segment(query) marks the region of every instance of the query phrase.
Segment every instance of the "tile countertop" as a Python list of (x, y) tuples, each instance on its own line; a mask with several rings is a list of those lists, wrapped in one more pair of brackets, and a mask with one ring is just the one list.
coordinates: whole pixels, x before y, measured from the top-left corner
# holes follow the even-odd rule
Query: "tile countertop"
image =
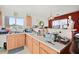
[(31, 36), (35, 39), (44, 44), (50, 48), (55, 50), (60, 53), (65, 47), (69, 45), (71, 41), (64, 45), (64, 44), (56, 42), (51, 42), (54, 44), (48, 43), (48, 42), (44, 40), (46, 39), (42, 36), (37, 36), (36, 34), (32, 33), (26, 33), (26, 34)]

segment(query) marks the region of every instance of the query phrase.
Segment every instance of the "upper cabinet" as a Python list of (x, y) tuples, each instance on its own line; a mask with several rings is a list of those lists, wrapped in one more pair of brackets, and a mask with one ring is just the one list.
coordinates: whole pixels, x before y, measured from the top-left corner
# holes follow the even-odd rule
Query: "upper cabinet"
[(26, 16), (24, 22), (25, 27), (32, 27), (32, 17), (30, 16)]

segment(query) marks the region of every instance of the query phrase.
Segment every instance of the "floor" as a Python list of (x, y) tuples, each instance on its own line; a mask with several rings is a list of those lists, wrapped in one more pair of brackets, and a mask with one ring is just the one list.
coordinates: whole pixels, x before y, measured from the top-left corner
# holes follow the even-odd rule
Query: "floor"
[[(24, 49), (20, 48), (10, 51), (5, 50), (1, 51), (0, 50), (0, 54), (31, 54), (27, 48), (28, 47), (24, 47)], [(15, 52), (15, 51), (19, 49), (19, 51)]]
[(28, 51), (27, 47), (24, 47), (24, 49), (14, 54), (30, 54), (29, 49)]

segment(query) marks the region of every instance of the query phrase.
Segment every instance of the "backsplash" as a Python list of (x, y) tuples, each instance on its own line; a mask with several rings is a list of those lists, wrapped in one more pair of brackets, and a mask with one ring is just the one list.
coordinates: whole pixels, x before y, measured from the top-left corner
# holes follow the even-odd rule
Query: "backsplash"
[(72, 31), (71, 30), (63, 29), (48, 29), (48, 32), (51, 33), (58, 33), (61, 37), (65, 37), (69, 39), (72, 39)]

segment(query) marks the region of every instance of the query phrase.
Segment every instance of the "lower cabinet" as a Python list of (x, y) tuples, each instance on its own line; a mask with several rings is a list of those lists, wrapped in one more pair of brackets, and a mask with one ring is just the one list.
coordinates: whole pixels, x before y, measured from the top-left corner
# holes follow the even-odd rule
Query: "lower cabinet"
[(53, 49), (52, 49), (41, 42), (40, 42), (35, 38), (34, 38), (30, 35), (26, 35), (25, 37), (25, 34), (9, 34), (11, 35), (7, 35), (7, 50), (15, 49), (16, 48), (21, 47), (26, 45), (26, 46), (31, 53), (34, 54), (54, 54), (66, 53), (67, 52), (69, 48), (68, 49), (69, 46), (64, 49), (59, 53), (55, 50)]
[(27, 41), (26, 44), (27, 42), (27, 47), (30, 52), (32, 53), (32, 49), (33, 49), (32, 45), (33, 41), (32, 43), (32, 37), (28, 35), (27, 34), (27, 39), (26, 37)]
[(53, 49), (50, 48), (42, 43), (40, 43), (40, 54), (46, 54), (44, 53), (49, 54), (58, 54), (58, 52)]
[(39, 42), (35, 39), (29, 35), (26, 35), (26, 46), (31, 53), (34, 54), (39, 54)]
[(48, 54), (44, 49), (40, 48), (40, 54)]
[(39, 54), (39, 42), (37, 40), (33, 39), (33, 52), (31, 53), (35, 54)]
[(25, 45), (27, 48), (27, 41), (28, 37), (27, 39), (27, 33), (25, 36)]
[(15, 40), (16, 38), (17, 47), (20, 47), (25, 45), (25, 34), (20, 34), (16, 35), (16, 36)]
[(17, 47), (16, 44), (15, 35), (8, 35), (7, 38), (7, 50), (9, 50), (13, 49)]
[(57, 54), (58, 52), (50, 48), (37, 40), (31, 36), (29, 35), (27, 35), (26, 38), (26, 44), (27, 42), (26, 46), (31, 53), (34, 54)]
[(8, 35), (7, 38), (7, 50), (10, 50), (16, 48), (21, 47), (25, 45), (25, 34), (10, 34), (12, 35)]

